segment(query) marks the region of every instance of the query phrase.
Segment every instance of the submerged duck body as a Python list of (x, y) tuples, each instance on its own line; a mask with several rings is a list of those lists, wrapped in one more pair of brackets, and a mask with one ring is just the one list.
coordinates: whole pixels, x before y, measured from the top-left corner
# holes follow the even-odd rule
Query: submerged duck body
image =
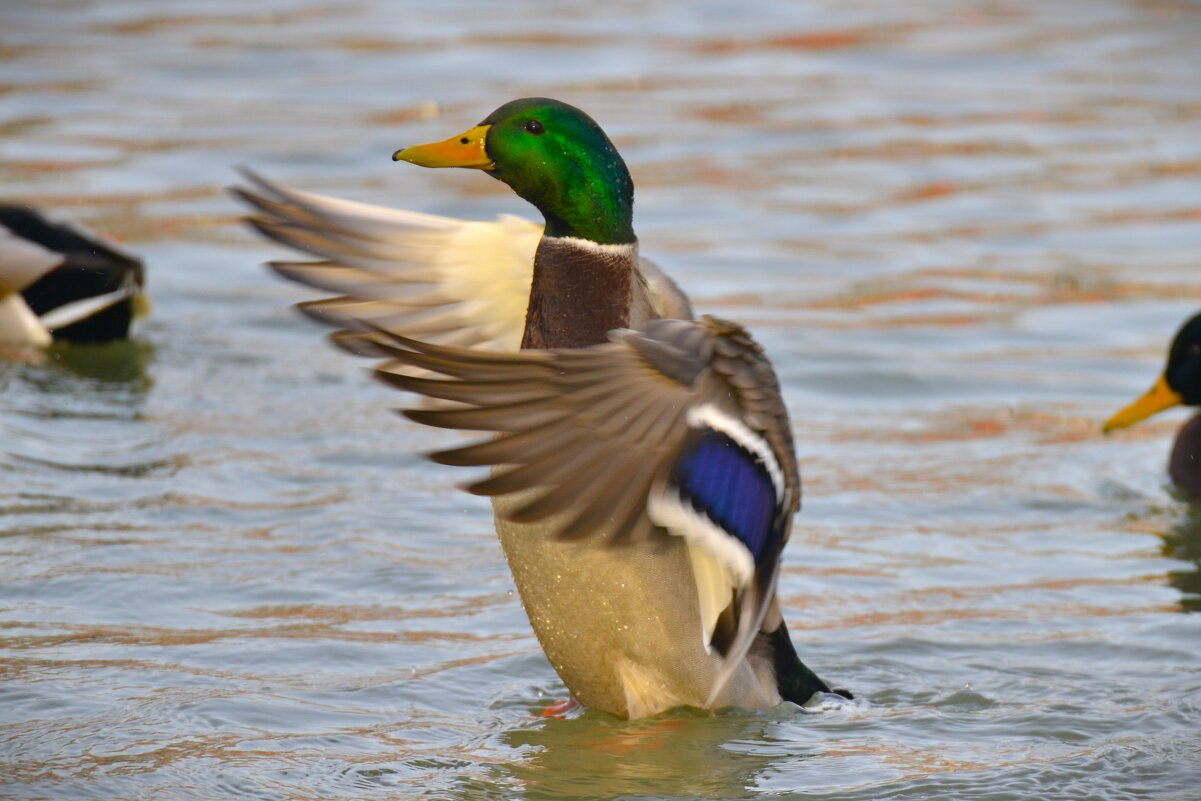
[(622, 716), (641, 718), (678, 705), (768, 707), (785, 700), (801, 703), (830, 689), (797, 658), (775, 598), (779, 559), (801, 497), (791, 432), (774, 373), (761, 349), (739, 325), (708, 318), (693, 322), (688, 300), (673, 282), (639, 255), (632, 227), (633, 184), (617, 150), (591, 118), (566, 104), (538, 98), (511, 102), (459, 137), (398, 151), (394, 158), (430, 167), (473, 167), (505, 182), (544, 213), (543, 230), (505, 218), (495, 223), (471, 223), (383, 210), (288, 190), (257, 179), (258, 191), (239, 193), (260, 212), (250, 220), (265, 235), (323, 258), (322, 262), (272, 265), (288, 278), (344, 294), (302, 306), (309, 315), (344, 328), (334, 340), (350, 352), (387, 359), (377, 370), (385, 381), (435, 400), (435, 407), (407, 412), (424, 424), (496, 433), (483, 442), (433, 456), (446, 464), (489, 467), (492, 473), (467, 489), (493, 498), (497, 530), (531, 624), (553, 666), (580, 703)]
[[(1187, 320), (1177, 333), (1169, 349), (1167, 364), (1163, 372), (1151, 389), (1138, 399), (1118, 412), (1104, 424), (1103, 431), (1108, 432), (1130, 426), (1159, 412), (1180, 405), (1201, 407), (1201, 313)], [(1178, 432), (1169, 457), (1168, 472), (1173, 483), (1192, 501), (1201, 500), (1201, 411), (1187, 421)]]
[(1170, 453), (1168, 465), (1168, 473), (1171, 480), (1192, 501), (1201, 500), (1201, 413), (1193, 415), (1179, 430)]
[(0, 341), (10, 344), (44, 346), (54, 341), (99, 342), (126, 337), (143, 303), (144, 268), (139, 259), (79, 226), (49, 220), (31, 206), (0, 204)]

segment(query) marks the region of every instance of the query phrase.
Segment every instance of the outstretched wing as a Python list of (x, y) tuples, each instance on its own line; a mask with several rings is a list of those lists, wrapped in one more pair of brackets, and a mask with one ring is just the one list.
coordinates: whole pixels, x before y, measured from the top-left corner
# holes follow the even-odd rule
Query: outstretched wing
[(247, 170), (243, 172), (256, 191), (236, 187), (230, 191), (257, 210), (247, 221), (266, 237), (319, 258), (316, 262), (276, 261), (269, 266), (284, 277), (338, 295), (334, 297), (300, 304), (302, 312), (329, 325), (345, 328), (375, 327), (432, 342), (515, 351), (520, 345), (532, 276), (533, 256), (543, 229), (539, 225), (504, 214), (494, 222), (466, 221), (348, 201), (279, 186)]
[(759, 347), (740, 326), (706, 317), (699, 321), (655, 320), (639, 331), (614, 331), (609, 343), (584, 349), (499, 353), (433, 345), (379, 331), (336, 334), (335, 341), (358, 353), (388, 358), (376, 371), (385, 382), (427, 397), (459, 403), (454, 409), (406, 409), (409, 419), (437, 427), (496, 432), (500, 436), (431, 455), (440, 464), (493, 467), (491, 475), (466, 486), (469, 492), (489, 496), (529, 493), (529, 499), (509, 514), (515, 522), (557, 521), (552, 535), (566, 540), (597, 536), (614, 545), (676, 535), (686, 540), (696, 580), (704, 641), (724, 661), (713, 693), (715, 697), (742, 660), (774, 595), (779, 558), (799, 502), (799, 484), (788, 421), (775, 376)]
[[(466, 221), (348, 201), (283, 187), (246, 170), (242, 171), (254, 189), (235, 187), (231, 191), (256, 211), (247, 221), (264, 236), (320, 259), (313, 262), (277, 261), (269, 264), (279, 275), (337, 295), (298, 305), (305, 314), (331, 326), (350, 329), (378, 328), (428, 342), (513, 351), (520, 347), (531, 286), (534, 255), (544, 227), (508, 214), (491, 221)], [(689, 302), (675, 283), (650, 261), (641, 260), (639, 267), (659, 316), (691, 318)]]

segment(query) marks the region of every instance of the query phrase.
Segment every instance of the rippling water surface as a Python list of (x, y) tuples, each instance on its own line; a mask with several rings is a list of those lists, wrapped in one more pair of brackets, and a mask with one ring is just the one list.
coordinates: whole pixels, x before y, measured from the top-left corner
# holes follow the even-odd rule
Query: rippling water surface
[[(700, 798), (975, 799), (1196, 798), (1201, 767), (1201, 614), (1201, 516), (1170, 496), (1162, 470), (1180, 412), (1106, 439), (1098, 422), (1152, 382), (1169, 336), (1201, 300), (1201, 5), (1185, 2), (761, 2), (748, 4), (640, 2), (212, 2), (17, 0), (0, 8), (0, 190), (111, 233), (145, 256), (156, 310), (131, 343), (0, 365), (0, 796), (26, 799)], [(447, 441), (388, 413), (399, 401), (286, 307), (309, 296), (256, 266), (281, 252), (248, 235), (223, 190), (243, 163), (300, 188), (474, 219), (530, 211), (502, 185), (469, 171), (424, 171), (388, 161), (394, 148), (459, 132), (510, 97), (556, 96), (590, 110), (622, 149), (638, 185), (636, 220), (644, 249), (688, 287), (698, 308), (750, 323), (777, 362), (794, 419), (807, 495), (780, 585), (790, 624), (806, 662), (862, 700), (827, 710), (672, 714), (631, 724), (594, 713), (544, 721), (536, 713), (566, 693), (540, 652), (515, 595), (483, 502), (452, 489), (461, 476), (412, 455)]]

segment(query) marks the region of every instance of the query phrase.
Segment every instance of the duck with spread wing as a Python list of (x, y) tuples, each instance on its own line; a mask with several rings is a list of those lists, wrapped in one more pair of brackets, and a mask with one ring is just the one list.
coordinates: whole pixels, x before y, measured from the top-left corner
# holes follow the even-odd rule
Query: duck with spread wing
[(688, 300), (673, 281), (640, 254), (632, 225), (633, 183), (624, 162), (602, 129), (584, 112), (556, 100), (529, 98), (504, 104), (478, 125), (447, 141), (398, 150), (393, 158), (422, 166), (476, 168), (501, 181), (543, 212), (543, 227), (508, 216), (493, 222), (472, 222), (381, 208), (288, 189), (247, 172), (253, 187), (234, 191), (256, 210), (248, 221), (263, 234), (319, 260), (272, 263), (283, 276), (336, 294), (301, 306), (304, 313), (342, 329), (333, 338), (348, 351), (385, 360), (376, 369), (386, 382), (434, 401), (405, 414), (423, 424), (489, 433), (479, 442), (432, 455), (440, 463), (491, 468), (467, 490), (492, 498), (497, 531), (530, 622), (552, 665), (580, 704), (625, 717), (645, 717), (676, 706), (765, 708), (787, 700), (802, 705), (831, 690), (797, 655), (776, 598), (780, 563), (802, 495), (790, 425), (775, 373), (762, 349), (740, 325), (706, 316), (694, 321)]

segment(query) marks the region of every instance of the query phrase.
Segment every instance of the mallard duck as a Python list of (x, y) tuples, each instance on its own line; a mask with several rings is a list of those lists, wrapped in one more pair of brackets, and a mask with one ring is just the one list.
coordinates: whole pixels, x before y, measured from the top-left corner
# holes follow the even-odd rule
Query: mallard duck
[[(1178, 331), (1170, 347), (1166, 367), (1152, 388), (1138, 399), (1118, 412), (1103, 425), (1103, 432), (1108, 432), (1130, 426), (1159, 412), (1178, 405), (1201, 406), (1201, 313), (1189, 319)], [(1169, 459), (1169, 477), (1191, 500), (1201, 500), (1201, 412), (1189, 419), (1178, 432)]]
[(672, 707), (769, 707), (786, 700), (803, 705), (830, 688), (798, 659), (775, 595), (781, 555), (802, 493), (789, 422), (774, 372), (762, 350), (739, 325), (707, 317), (694, 322), (687, 298), (663, 272), (640, 256), (632, 225), (633, 184), (624, 162), (602, 129), (582, 111), (552, 99), (530, 98), (504, 104), (477, 126), (442, 142), (400, 149), (393, 159), (428, 167), (474, 167), (505, 183), (544, 214), (544, 227), (505, 217), (493, 222), (469, 222), (376, 208), (287, 189), (249, 174), (258, 190), (234, 190), (258, 211), (248, 222), (271, 239), (321, 257), (317, 263), (275, 262), (272, 268), (291, 279), (342, 295), (301, 305), (305, 313), (343, 328), (334, 341), (351, 352), (388, 360), (376, 369), (383, 380), (445, 405), (406, 411), (411, 419), (434, 426), (494, 432), (499, 436), (431, 456), (440, 463), (492, 467), (491, 474), (466, 489), (493, 498), (496, 527), (528, 617), (551, 663), (578, 702), (625, 718), (651, 715)]
[(43, 346), (55, 340), (98, 342), (127, 336), (132, 319), (144, 309), (142, 294), (144, 271), (140, 260), (79, 226), (50, 221), (31, 206), (0, 204), (0, 343)]

